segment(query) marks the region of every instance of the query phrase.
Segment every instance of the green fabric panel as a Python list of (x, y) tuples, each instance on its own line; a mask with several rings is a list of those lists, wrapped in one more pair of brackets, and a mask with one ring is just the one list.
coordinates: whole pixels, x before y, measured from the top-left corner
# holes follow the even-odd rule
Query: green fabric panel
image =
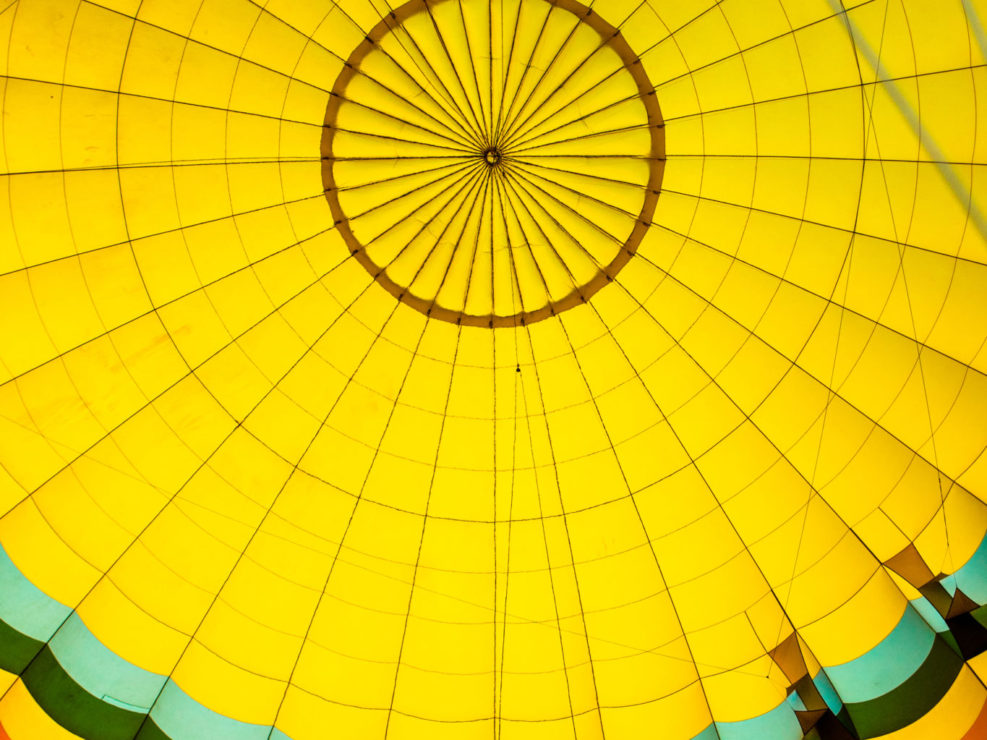
[(149, 716), (141, 728), (135, 740), (172, 740)]
[(21, 674), (43, 647), (43, 643), (19, 632), (5, 622), (0, 619), (0, 668), (10, 673)]
[(61, 726), (87, 740), (132, 740), (145, 716), (143, 713), (132, 712), (103, 701), (89, 693), (75, 683), (58, 662), (50, 649), (46, 646), (23, 674), (22, 679), (32, 695), (41, 707)]
[(940, 633), (940, 635), (957, 655), (962, 655), (960, 648), (955, 638), (951, 632), (943, 632), (945, 633)]
[(866, 739), (899, 730), (923, 716), (938, 703), (952, 685), (963, 664), (963, 660), (945, 640), (937, 637), (928, 656), (916, 672), (896, 689), (882, 696), (867, 702), (846, 705), (852, 722), (860, 737)]

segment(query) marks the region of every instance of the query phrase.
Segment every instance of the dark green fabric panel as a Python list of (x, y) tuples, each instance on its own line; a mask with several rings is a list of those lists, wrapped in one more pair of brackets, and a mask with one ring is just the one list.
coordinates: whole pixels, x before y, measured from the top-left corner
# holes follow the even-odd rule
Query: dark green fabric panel
[(0, 668), (10, 673), (21, 674), (31, 661), (44, 647), (43, 643), (23, 634), (0, 620)]
[(87, 740), (133, 740), (146, 714), (130, 711), (106, 702), (94, 696), (76, 683), (61, 666), (47, 645), (22, 675), (23, 681), (38, 704), (61, 726)]
[(945, 632), (939, 633), (940, 637), (945, 640), (954, 652), (958, 655), (962, 655), (961, 650), (955, 638), (952, 633), (947, 631)]
[(923, 716), (938, 703), (952, 685), (963, 664), (963, 659), (938, 635), (928, 656), (916, 672), (896, 689), (868, 702), (846, 704), (846, 708), (859, 737), (866, 739), (899, 730)]
[(172, 740), (170, 736), (165, 733), (149, 716), (147, 720), (141, 728), (136, 740)]

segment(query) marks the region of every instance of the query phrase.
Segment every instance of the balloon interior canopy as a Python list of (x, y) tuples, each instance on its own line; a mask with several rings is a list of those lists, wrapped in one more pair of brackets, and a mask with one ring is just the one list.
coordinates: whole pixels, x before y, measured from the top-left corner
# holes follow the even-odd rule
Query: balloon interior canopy
[(987, 734), (987, 5), (980, 0), (371, 0), (11, 0), (0, 12), (0, 740), (475, 740), (785, 740), (843, 738), (974, 740)]

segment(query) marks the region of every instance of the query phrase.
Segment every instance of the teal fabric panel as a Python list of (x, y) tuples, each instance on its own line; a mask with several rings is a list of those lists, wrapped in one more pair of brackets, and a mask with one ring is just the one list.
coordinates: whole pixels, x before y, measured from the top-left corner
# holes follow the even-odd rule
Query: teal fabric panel
[(0, 545), (0, 619), (15, 630), (38, 641), (47, 642), (73, 610), (48, 596), (30, 582), (17, 568), (4, 549)]
[(191, 698), (173, 681), (169, 680), (165, 686), (159, 699), (151, 711), (151, 717), (155, 723), (163, 732), (176, 740), (199, 738), (211, 740), (268, 740), (271, 728), (269, 725), (258, 725), (239, 721), (225, 716), (211, 710)]
[(913, 675), (927, 658), (932, 648), (936, 633), (910, 604), (905, 610), (898, 624), (887, 637), (865, 654), (847, 663), (826, 667), (825, 672), (844, 703), (858, 703), (865, 702), (891, 692)]
[(102, 644), (85, 625), (77, 614), (73, 614), (51, 640), (50, 647), (58, 661), (74, 681), (94, 696), (134, 711), (148, 712), (165, 683), (166, 678), (133, 665)]
[(774, 740), (800, 740), (804, 737), (793, 707), (785, 700), (774, 709), (758, 717), (735, 722), (717, 722), (716, 727), (721, 740), (763, 740), (768, 737)]

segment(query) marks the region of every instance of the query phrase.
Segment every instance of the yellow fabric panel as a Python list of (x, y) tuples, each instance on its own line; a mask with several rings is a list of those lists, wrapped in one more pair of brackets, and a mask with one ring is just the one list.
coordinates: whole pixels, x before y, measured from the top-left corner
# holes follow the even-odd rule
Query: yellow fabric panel
[(64, 604), (77, 604), (85, 594), (99, 579), (100, 571), (80, 557), (69, 546), (43, 517), (37, 505), (32, 500), (27, 499), (9, 512), (0, 521), (0, 534), (3, 538), (4, 547), (13, 562), (32, 582), (54, 599)]
[(17, 679), (17, 675), (6, 671), (0, 671), (0, 693), (6, 693), (7, 691)]
[(12, 740), (35, 738), (39, 740), (70, 740), (79, 736), (67, 731), (50, 718), (36, 702), (19, 677), (6, 691), (0, 699), (0, 722)]
[(125, 581), (121, 587), (116, 584), (117, 574), (113, 580), (107, 578), (100, 581), (78, 608), (78, 614), (93, 633), (99, 635), (102, 642), (115, 653), (134, 665), (160, 675), (167, 675), (175, 666), (187, 641), (187, 635), (172, 627), (159, 616), (149, 613), (146, 602), (125, 592)]
[[(479, 721), (466, 724), (448, 724), (436, 725), (420, 719), (400, 714), (394, 714), (389, 727), (388, 735), (397, 738), (413, 738), (418, 737), (423, 733), (429, 733), (439, 740), (477, 740), (491, 735), (494, 723), (490, 721)], [(589, 723), (595, 723), (595, 717), (587, 720), (576, 720), (577, 725), (585, 725)], [(571, 723), (566, 729), (572, 734)]]
[(725, 721), (744, 719), (748, 716), (751, 707), (756, 707), (759, 714), (767, 713), (776, 707), (784, 700), (786, 685), (784, 676), (766, 655), (737, 670), (704, 678), (703, 683), (713, 716)]
[(854, 525), (854, 531), (868, 546), (879, 560), (883, 561), (890, 559), (908, 546), (909, 541), (895, 525), (893, 521), (881, 510), (877, 508)]
[(625, 738), (629, 740), (639, 733), (641, 727), (649, 727), (660, 726), (666, 728), (670, 736), (683, 737), (693, 737), (705, 729), (711, 720), (708, 704), (702, 687), (698, 681), (694, 681), (683, 689), (658, 701), (626, 707), (603, 710), (604, 727), (607, 737)]
[(0, 395), (5, 413), (2, 420), (4, 431), (2, 442), (6, 454), (10, 455), (11, 460), (5, 467), (10, 477), (25, 489), (33, 490), (42, 484), (54, 472), (64, 465), (66, 460), (71, 459), (72, 451), (45, 439), (36, 429), (32, 429), (29, 416), (15, 385), (7, 385)]
[(198, 642), (189, 643), (172, 675), (175, 682), (188, 694), (199, 697), (204, 704), (215, 711), (237, 720), (258, 724), (271, 724), (276, 713), (278, 704), (283, 693), (284, 685), (270, 677), (250, 672), (224, 659)]
[[(115, 582), (124, 593), (129, 598), (140, 608), (173, 629), (188, 634), (194, 631), (203, 613), (209, 606), (211, 599), (207, 590), (199, 588), (165, 566), (142, 542), (130, 549), (122, 560), (115, 565), (112, 574)], [(141, 576), (147, 570), (147, 576)]]
[(314, 739), (323, 735), (325, 726), (347, 727), (356, 737), (363, 736), (372, 737), (381, 735), (384, 731), (387, 715), (386, 711), (363, 708), (326, 701), (293, 685), (288, 687), (279, 717), (278, 728), (290, 736), (302, 740)]
[(812, 650), (812, 655), (825, 666), (845, 663), (861, 655), (886, 636), (897, 624), (906, 606), (902, 593), (896, 588), (898, 581), (896, 576), (887, 574), (883, 569), (875, 574), (852, 598), (837, 606), (816, 622), (799, 627), (800, 633)]
[[(983, 538), (980, 532), (983, 528), (987, 535), (987, 523), (982, 509), (975, 498), (965, 489), (955, 485), (948, 490), (942, 508), (929, 523), (926, 529), (915, 541), (916, 547), (926, 561), (933, 564), (942, 563), (939, 567), (942, 572), (952, 572), (970, 560)], [(964, 527), (958, 528), (950, 525), (956, 521), (964, 521)]]
[(979, 657), (978, 655), (967, 663), (971, 671), (983, 681), (985, 672), (987, 668), (987, 660), (982, 653)]
[[(715, 722), (751, 720), (781, 705), (790, 681), (767, 654), (794, 632), (811, 672), (863, 656), (890, 633), (917, 590), (882, 564), (912, 544), (937, 578), (967, 564), (987, 532), (987, 252), (982, 165), (987, 95), (978, 1), (608, 0), (587, 13), (577, 2), (430, 2), (411, 15), (381, 0), (20, 0), (0, 12), (0, 544), (31, 583), (78, 614), (101, 642), (133, 665), (168, 676), (208, 709), (305, 739), (333, 730), (350, 737), (640, 738), (642, 729), (690, 739)], [(939, 722), (955, 735), (981, 694), (966, 669), (944, 701), (903, 738)], [(61, 737), (16, 683), (0, 704), (23, 737)]]

